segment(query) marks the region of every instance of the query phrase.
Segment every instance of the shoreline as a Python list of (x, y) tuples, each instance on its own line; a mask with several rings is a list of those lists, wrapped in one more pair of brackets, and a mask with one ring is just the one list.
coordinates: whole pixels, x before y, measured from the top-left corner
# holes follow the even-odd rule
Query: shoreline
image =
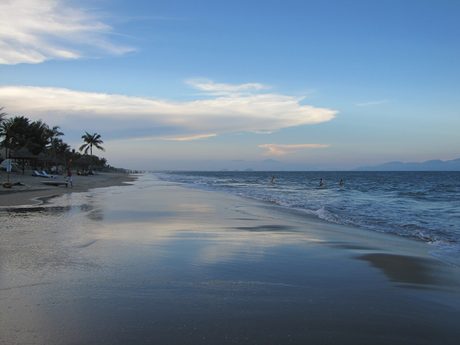
[[(81, 176), (74, 173), (73, 178), (73, 188), (64, 185), (56, 186), (46, 186), (39, 181), (65, 181), (65, 175), (58, 175), (56, 179), (36, 177), (31, 176), (32, 171), (26, 171), (24, 175), (18, 174), (10, 173), (10, 182), (23, 184), (22, 186), (13, 184), (13, 188), (7, 189), (0, 186), (0, 207), (31, 205), (43, 203), (37, 199), (41, 198), (71, 193), (85, 192), (91, 189), (115, 186), (122, 186), (137, 179), (137, 177), (131, 174), (116, 172), (105, 172), (97, 173), (97, 175)], [(0, 185), (7, 181), (7, 173), (4, 171), (0, 171)]]
[(0, 328), (4, 343), (118, 343), (123, 344), (152, 342), (174, 344), (282, 344), (286, 343), (345, 344), (456, 344), (460, 334), (457, 323), (460, 312), (460, 269), (430, 256), (427, 245), (417, 239), (369, 231), (288, 213), (267, 203), (224, 193), (187, 189), (173, 183), (160, 181), (150, 176), (140, 176), (134, 184), (134, 188), (102, 190), (87, 198), (72, 195), (48, 210), (29, 208), (25, 210), (4, 209), (4, 229), (0, 242)]

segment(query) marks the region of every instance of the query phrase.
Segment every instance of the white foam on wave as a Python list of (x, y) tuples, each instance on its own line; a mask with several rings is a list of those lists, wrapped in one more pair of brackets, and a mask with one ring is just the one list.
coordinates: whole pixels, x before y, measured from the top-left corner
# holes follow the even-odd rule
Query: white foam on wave
[(440, 250), (434, 251), (430, 251), (429, 254), (447, 263), (460, 267), (460, 247), (454, 248), (445, 247), (441, 247)]
[[(371, 229), (371, 228), (359, 223), (358, 221), (351, 218), (344, 217), (337, 214), (328, 210), (324, 207), (323, 207), (314, 212), (314, 213), (317, 217), (323, 220), (336, 223), (338, 224), (351, 226), (356, 227), (368, 228)], [(372, 228), (372, 230), (376, 230), (374, 229)]]

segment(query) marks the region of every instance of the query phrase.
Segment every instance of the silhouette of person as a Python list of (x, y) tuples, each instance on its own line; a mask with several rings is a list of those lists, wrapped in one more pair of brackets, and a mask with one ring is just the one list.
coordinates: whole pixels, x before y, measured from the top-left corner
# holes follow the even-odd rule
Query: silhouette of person
[(71, 186), (71, 188), (73, 188), (72, 173), (70, 169), (71, 168), (68, 168), (67, 173), (67, 182), (70, 182)]

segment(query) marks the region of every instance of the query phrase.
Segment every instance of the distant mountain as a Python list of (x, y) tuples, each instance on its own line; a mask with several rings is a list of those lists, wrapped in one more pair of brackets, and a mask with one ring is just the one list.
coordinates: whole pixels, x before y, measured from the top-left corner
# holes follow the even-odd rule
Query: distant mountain
[(412, 162), (408, 163), (398, 162), (400, 161), (386, 163), (376, 166), (367, 166), (354, 169), (352, 171), (460, 171), (460, 158), (456, 159), (447, 161), (437, 160), (430, 160), (422, 163)]

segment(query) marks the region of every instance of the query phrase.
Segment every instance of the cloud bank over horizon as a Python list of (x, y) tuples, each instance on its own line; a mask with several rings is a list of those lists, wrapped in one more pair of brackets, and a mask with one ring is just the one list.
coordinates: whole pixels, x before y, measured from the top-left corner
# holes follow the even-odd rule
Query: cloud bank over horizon
[(108, 35), (113, 31), (109, 25), (103, 23), (88, 10), (81, 8), (74, 8), (67, 6), (65, 2), (57, 0), (16, 0), (14, 1), (4, 1), (0, 2), (0, 53), (0, 64), (13, 65), (22, 63), (35, 64), (54, 59), (77, 59), (85, 57), (94, 57), (102, 54), (119, 55), (135, 49), (110, 42)]
[[(209, 84), (199, 84), (198, 89), (209, 91), (209, 99), (179, 102), (121, 95), (85, 92), (59, 88), (23, 86), (10, 86), (0, 87), (0, 97), (7, 112), (13, 116), (25, 116), (31, 119), (41, 119), (50, 125), (58, 125), (76, 130), (104, 133), (107, 140), (126, 139), (138, 139), (195, 140), (225, 133), (238, 132), (269, 133), (284, 128), (326, 122), (334, 118), (338, 111), (298, 104), (303, 98), (269, 93), (240, 93), (241, 90), (247, 90), (255, 87), (259, 90), (265, 88), (260, 84), (231, 85), (207, 83)], [(213, 93), (225, 90), (225, 95), (215, 97)]]
[(268, 148), (269, 150), (268, 152), (263, 155), (284, 155), (297, 152), (297, 151), (305, 149), (311, 149), (326, 148), (330, 146), (331, 145), (315, 144), (298, 144), (294, 145), (274, 144), (266, 144), (262, 145), (258, 145), (259, 147), (264, 148)]

